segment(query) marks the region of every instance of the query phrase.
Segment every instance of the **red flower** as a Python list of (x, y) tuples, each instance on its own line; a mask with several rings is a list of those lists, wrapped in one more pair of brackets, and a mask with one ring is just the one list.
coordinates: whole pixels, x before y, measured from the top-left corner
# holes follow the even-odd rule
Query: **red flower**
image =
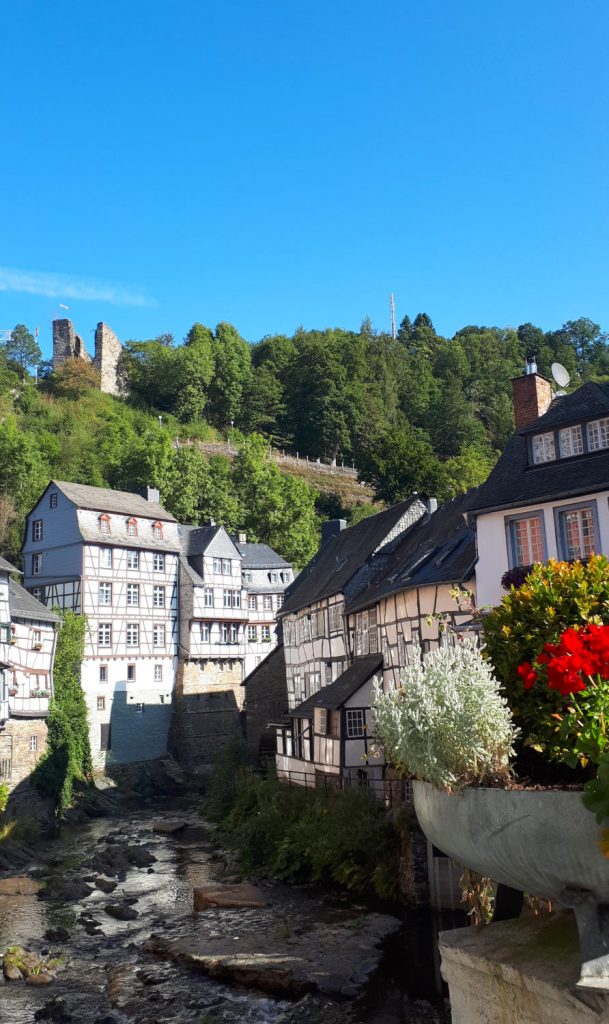
[(520, 676), (525, 689), (531, 689), (537, 680), (538, 679), (538, 675), (530, 662), (525, 662), (519, 666), (517, 670), (519, 676)]

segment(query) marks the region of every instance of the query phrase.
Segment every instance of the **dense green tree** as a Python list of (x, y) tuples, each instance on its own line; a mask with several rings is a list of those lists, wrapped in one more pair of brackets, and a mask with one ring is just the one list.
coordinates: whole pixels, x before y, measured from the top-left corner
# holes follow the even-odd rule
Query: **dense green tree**
[(251, 375), (251, 359), (249, 347), (233, 325), (223, 322), (217, 325), (213, 345), (215, 368), (210, 390), (210, 417), (217, 426), (226, 428), (241, 424), (245, 416), (244, 401)]
[(37, 366), (41, 359), (41, 350), (34, 336), (24, 324), (17, 324), (12, 331), (10, 339), (5, 344), (6, 357), (19, 365), (24, 376), (29, 368)]

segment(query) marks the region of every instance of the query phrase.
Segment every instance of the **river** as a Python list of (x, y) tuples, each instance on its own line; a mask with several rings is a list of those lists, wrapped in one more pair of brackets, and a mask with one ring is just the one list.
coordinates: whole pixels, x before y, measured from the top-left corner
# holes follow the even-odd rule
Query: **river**
[[(201, 939), (226, 945), (256, 936), (263, 955), (271, 938), (274, 949), (280, 940), (294, 959), (314, 928), (332, 946), (335, 931), (351, 926), (360, 948), (379, 909), (362, 906), (323, 890), (266, 883), (273, 907), (267, 912), (249, 910), (215, 911), (193, 917), (193, 887), (214, 884), (225, 868), (214, 852), (211, 832), (201, 823), (194, 806), (178, 812), (188, 826), (173, 836), (152, 831), (153, 820), (175, 818), (176, 809), (122, 810), (117, 816), (95, 820), (77, 827), (63, 827), (54, 840), (41, 844), (39, 858), (22, 877), (0, 877), (0, 952), (10, 945), (20, 945), (42, 956), (63, 958), (52, 985), (41, 987), (0, 980), (0, 1024), (32, 1024), (36, 1019), (77, 1024), (302, 1024), (360, 1024), (443, 1023), (449, 1019), (439, 981), (435, 948), (436, 921), (427, 914), (400, 912), (402, 926), (383, 946), (379, 971), (372, 969), (370, 985), (356, 998), (336, 999), (326, 992), (287, 992), (262, 991), (215, 979), (192, 965), (147, 951), (154, 935), (166, 942), (185, 941), (194, 945)], [(143, 863), (118, 873), (116, 888), (109, 894), (94, 886), (100, 875), (95, 858), (118, 849), (134, 850)], [(106, 911), (108, 905), (132, 908), (136, 915), (133, 920), (117, 920)], [(85, 895), (61, 893), (61, 887), (84, 881), (92, 891)], [(108, 871), (104, 882), (109, 889), (113, 875)]]

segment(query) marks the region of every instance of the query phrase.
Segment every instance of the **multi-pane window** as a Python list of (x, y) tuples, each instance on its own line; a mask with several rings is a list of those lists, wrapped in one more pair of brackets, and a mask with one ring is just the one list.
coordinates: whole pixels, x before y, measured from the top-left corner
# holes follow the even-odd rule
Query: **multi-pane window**
[(32, 557), (32, 575), (41, 574), (42, 570), (42, 554), (34, 554)]
[(139, 623), (128, 623), (126, 629), (126, 646), (139, 646)]
[(228, 623), (222, 623), (222, 643), (238, 643), (238, 627), (236, 624)]
[(200, 625), (200, 638), (201, 642), (210, 642), (210, 624), (203, 621)]
[(562, 557), (569, 560), (578, 559), (585, 559), (595, 553), (596, 545), (594, 512), (591, 506), (563, 510), (558, 513), (560, 527), (559, 532)]
[(105, 709), (105, 696), (97, 696), (97, 710), (100, 711), (104, 711)]
[(140, 602), (140, 591), (139, 584), (131, 584), (127, 584), (127, 606), (134, 607), (138, 607)]
[(155, 624), (153, 627), (153, 646), (158, 647), (165, 647), (165, 626), (161, 624)]
[(112, 606), (112, 583), (100, 582), (98, 585), (98, 604), (101, 606)]
[(214, 592), (213, 588), (209, 587), (205, 587), (203, 592), (204, 600), (204, 607), (214, 607)]
[(33, 735), (31, 736), (30, 737), (30, 751), (32, 752), (36, 752), (38, 748), (38, 743), (37, 736)]
[(127, 564), (127, 570), (139, 570), (139, 552), (136, 550), (128, 550), (126, 554)]
[(165, 568), (165, 554), (156, 552), (153, 555), (153, 570), (157, 572), (164, 572)]
[(222, 574), (231, 576), (232, 572), (232, 565), (230, 559), (222, 559)]
[(50, 494), (50, 508), (56, 508), (57, 506), (57, 493), (55, 492)]
[(44, 602), (44, 588), (38, 586), (32, 588), (31, 592), (33, 597), (37, 600)]
[(129, 664), (127, 667), (127, 681), (131, 682), (135, 681), (136, 677), (136, 666), (133, 664)]
[(376, 646), (376, 608), (372, 612), (366, 611), (357, 614), (356, 619), (355, 642), (355, 656), (366, 655), (370, 652), (370, 634), (371, 616), (373, 613), (373, 628), (375, 635), (374, 645)]
[(251, 583), (253, 578), (253, 576), (252, 572), (248, 570), (249, 571), (243, 571), (242, 575), (242, 579), (244, 583), (244, 584)]
[(131, 518), (127, 520), (127, 535), (135, 538), (138, 534), (137, 526), (137, 522), (135, 518)]
[(275, 571), (269, 573), (269, 578), (271, 583), (277, 583), (279, 579), (279, 574)]
[(511, 545), (511, 558), (512, 566), (526, 566), (544, 560), (544, 541), (542, 517), (540, 513), (511, 520), (509, 526)]
[(102, 683), (106, 683), (108, 679), (108, 665), (101, 665), (99, 668), (99, 681)]
[(533, 452), (533, 461), (537, 464), (555, 460), (556, 458), (555, 436), (553, 432), (549, 432), (541, 434), (534, 435), (532, 440)]
[(223, 604), (224, 608), (241, 608), (241, 592), (237, 590), (225, 589), (223, 592)]
[(305, 689), (307, 698), (318, 692), (321, 686), (321, 673), (318, 671), (305, 673)]
[(43, 520), (35, 520), (32, 524), (32, 541), (41, 541), (43, 538)]
[(271, 633), (269, 625), (262, 625), (261, 630), (261, 638), (263, 642), (268, 642), (271, 638)]
[(109, 623), (98, 623), (98, 647), (110, 647), (112, 643), (112, 625)]
[(152, 528), (153, 536), (155, 540), (163, 540), (163, 528), (161, 522), (154, 523)]
[(302, 678), (302, 674), (294, 674), (293, 681), (295, 697), (297, 700), (301, 701), (305, 699), (305, 695)]
[(165, 606), (165, 586), (153, 586), (153, 607), (157, 608), (161, 608)]
[(248, 641), (253, 642), (257, 642), (257, 627), (254, 625), (248, 625), (247, 630), (247, 635)]
[(607, 448), (609, 447), (609, 418), (603, 418), (587, 424), (587, 438), (589, 450), (594, 451)]
[(344, 608), (343, 601), (330, 606), (329, 611), (329, 624), (330, 632), (335, 632), (340, 631), (342, 623), (343, 609)]
[(218, 558), (213, 558), (213, 573), (220, 575), (222, 574), (222, 560)]
[(571, 456), (583, 454), (584, 450), (582, 427), (577, 425), (559, 430), (559, 445), (561, 457), (565, 458)]
[(250, 594), (248, 598), (248, 606), (249, 610), (257, 611), (258, 605), (258, 600), (256, 595)]
[(332, 662), (327, 662), (325, 666), (325, 674), (324, 685), (330, 685), (332, 682)]
[(351, 739), (356, 738), (362, 738), (365, 734), (365, 714), (364, 710), (356, 709), (346, 709), (346, 737)]
[(263, 595), (263, 610), (272, 610), (273, 605), (272, 604), (272, 595)]
[(103, 514), (99, 516), (98, 522), (99, 528), (100, 533), (105, 534), (110, 534), (110, 518), (107, 514)]
[(154, 682), (158, 683), (162, 682), (163, 678), (163, 666), (160, 664), (154, 664)]
[(103, 547), (99, 549), (99, 562), (100, 568), (112, 568), (113, 562), (113, 553), (112, 548), (108, 547)]
[(279, 594), (278, 596), (277, 594), (277, 608), (279, 609), (283, 606), (284, 600), (284, 596), (283, 594)]

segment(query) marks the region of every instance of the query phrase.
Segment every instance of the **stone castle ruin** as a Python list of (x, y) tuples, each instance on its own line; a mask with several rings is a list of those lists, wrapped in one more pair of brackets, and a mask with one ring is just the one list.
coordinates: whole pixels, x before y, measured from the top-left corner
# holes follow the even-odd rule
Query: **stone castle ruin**
[(122, 346), (120, 341), (108, 325), (102, 322), (98, 323), (95, 332), (95, 355), (93, 359), (87, 352), (82, 338), (76, 333), (72, 322), (67, 319), (58, 319), (53, 321), (53, 353), (52, 362), (54, 370), (68, 359), (79, 358), (91, 363), (100, 372), (100, 387), (102, 392), (116, 395), (120, 393), (117, 381), (117, 368)]

